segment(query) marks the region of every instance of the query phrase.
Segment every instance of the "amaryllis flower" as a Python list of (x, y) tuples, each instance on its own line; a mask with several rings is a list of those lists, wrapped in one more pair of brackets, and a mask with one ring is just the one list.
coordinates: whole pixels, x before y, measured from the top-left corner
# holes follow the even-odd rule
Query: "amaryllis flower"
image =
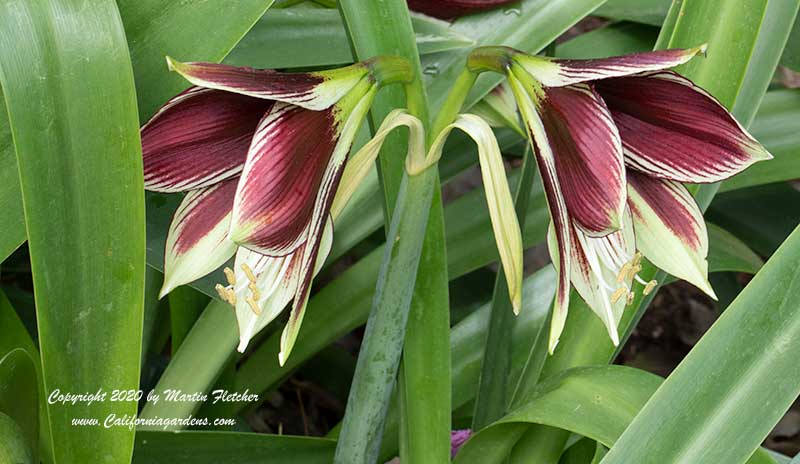
[(690, 282), (714, 298), (707, 276), (708, 237), (701, 212), (683, 183), (709, 183), (724, 180), (755, 162), (772, 158), (716, 99), (684, 77), (665, 69), (684, 63), (704, 49), (669, 50), (592, 60), (561, 60), (531, 56), (512, 49), (497, 47), (478, 49), (470, 59), (470, 67), (505, 72), (534, 145), (552, 220), (550, 247), (552, 259), (560, 271), (550, 338), (550, 351), (554, 350), (565, 322), (571, 282), (586, 303), (603, 321), (614, 344), (618, 343), (617, 325), (626, 304), (632, 301), (635, 282), (651, 292), (656, 282), (645, 282), (638, 276), (642, 256), (670, 274)]
[(235, 270), (225, 269), (229, 285), (217, 288), (223, 298), (235, 306), (240, 335), (239, 351), (244, 351), (251, 337), (277, 316), (290, 301), (295, 302), (282, 340), (280, 360), (283, 364), (297, 336), (313, 277), (330, 250), (332, 235), (330, 209), (350, 147), (379, 86), (405, 79), (409, 72), (406, 60), (382, 57), (337, 70), (294, 74), (206, 63), (181, 63), (168, 59), (169, 65), (195, 86), (170, 100), (142, 129), (145, 187), (155, 192), (188, 192), (175, 214), (167, 237), (163, 296), (172, 289), (210, 273), (236, 254)]
[(406, 0), (410, 9), (432, 16), (443, 19), (450, 19), (482, 11), (493, 9), (508, 4), (517, 3), (521, 0)]

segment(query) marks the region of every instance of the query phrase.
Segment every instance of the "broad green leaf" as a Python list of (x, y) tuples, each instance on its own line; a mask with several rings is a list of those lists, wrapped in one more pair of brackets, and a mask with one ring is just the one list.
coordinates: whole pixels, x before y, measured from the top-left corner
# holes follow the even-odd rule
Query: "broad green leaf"
[(757, 163), (738, 175), (724, 182), (721, 187), (721, 192), (770, 183), (800, 178), (800, 140), (797, 136), (800, 131), (800, 89), (768, 91), (759, 107), (758, 112), (750, 128), (752, 134), (776, 157), (768, 162)]
[(305, 437), (243, 433), (194, 431), (178, 432), (146, 431), (137, 433), (132, 464), (217, 464), (221, 463), (232, 464), (328, 464), (332, 460), (336, 442), (328, 439)]
[[(354, 62), (352, 52), (347, 36), (344, 23), (338, 11), (330, 9), (293, 9), (272, 9), (264, 15), (224, 60), (228, 64), (261, 68), (296, 68), (341, 65)], [(413, 14), (411, 20), (420, 54), (431, 54), (471, 46), (473, 41), (450, 30), (449, 23), (422, 15)]]
[(32, 464), (35, 462), (30, 448), (24, 436), (23, 432), (13, 419), (0, 412), (0, 462), (18, 464)]
[[(794, 343), (800, 335), (800, 308), (796, 303), (800, 296), (800, 227), (788, 238), (647, 403), (602, 462), (606, 464), (637, 462), (648, 462), (648, 456), (659, 456), (659, 463), (700, 462), (744, 462), (757, 447), (800, 394), (800, 368), (796, 361), (800, 353), (800, 344)], [(674, 414), (676, 403), (681, 405), (680, 414)]]
[(639, 410), (658, 387), (660, 380), (657, 376), (632, 368), (620, 366), (599, 366), (572, 369), (544, 381), (522, 401), (523, 406), (512, 411), (500, 420), (479, 432), (463, 446), (456, 458), (455, 463), (479, 463), (486, 464), (502, 462), (514, 443), (513, 436), (518, 436), (528, 423), (542, 424), (573, 432), (600, 442), (610, 448)]
[[(640, 410), (661, 384), (659, 377), (641, 370), (623, 366), (610, 365), (574, 368), (543, 381), (535, 390), (531, 391), (521, 406), (490, 426), (477, 433), (463, 446), (455, 460), (455, 464), (470, 463), (492, 464), (503, 462), (515, 440), (528, 424), (541, 424), (578, 434), (599, 442), (608, 447), (614, 445)], [(765, 451), (759, 450), (750, 460), (732, 461), (707, 461), (712, 462), (747, 462), (751, 464), (772, 462)], [(639, 460), (626, 462), (649, 463), (666, 463), (657, 455), (650, 455)], [(532, 462), (521, 456), (514, 456), (524, 459), (516, 462)], [(683, 461), (688, 462), (707, 462), (703, 461)]]
[(626, 20), (656, 26), (661, 26), (670, 7), (671, 0), (610, 0), (593, 12), (595, 15), (616, 20)]
[[(114, 1), (96, 0), (90, 6), (79, 0), (6, 1), (0, 5), (0, 72), (19, 168), (34, 283), (42, 362), (46, 393), (59, 389), (65, 393), (138, 388), (144, 279), (144, 214), (142, 166), (134, 83), (125, 35)], [(131, 458), (134, 431), (123, 428), (99, 429), (71, 426), (72, 417), (85, 417), (103, 420), (110, 414), (136, 415), (136, 403), (98, 402), (73, 405), (53, 404), (48, 406), (56, 462), (99, 462), (110, 459), (123, 462)]]
[[(36, 457), (39, 444), (39, 393), (37, 372), (34, 360), (29, 353), (21, 348), (17, 348), (0, 357), (0, 413), (8, 417), (18, 426), (32, 457)], [(0, 461), (1, 462), (15, 462), (13, 461)]]

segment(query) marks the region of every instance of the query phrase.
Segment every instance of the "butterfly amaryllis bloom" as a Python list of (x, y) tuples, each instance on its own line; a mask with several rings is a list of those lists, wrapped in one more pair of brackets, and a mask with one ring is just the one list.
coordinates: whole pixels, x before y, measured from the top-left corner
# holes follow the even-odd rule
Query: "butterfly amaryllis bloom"
[(291, 300), (294, 305), (282, 339), (280, 362), (285, 362), (299, 330), (313, 278), (330, 250), (332, 235), (330, 208), (355, 134), (364, 119), (379, 86), (404, 80), (410, 71), (407, 62), (398, 58), (381, 57), (340, 69), (307, 73), (284, 73), (208, 63), (181, 63), (168, 58), (169, 67), (195, 85), (167, 102), (142, 129), (145, 189), (158, 192), (188, 192), (175, 214), (166, 241), (164, 295), (177, 286), (196, 280), (218, 268), (235, 254), (235, 270), (225, 269), (229, 285), (216, 287), (224, 299), (235, 306), (240, 335), (239, 351), (243, 351), (252, 337), (278, 315)]
[(508, 4), (518, 3), (521, 0), (406, 0), (410, 9), (435, 17), (443, 19), (450, 19), (482, 11), (493, 9)]
[(638, 275), (642, 256), (668, 273), (690, 282), (714, 298), (707, 276), (708, 237), (702, 213), (683, 183), (711, 183), (727, 179), (758, 161), (772, 157), (715, 98), (683, 76), (664, 70), (686, 62), (705, 48), (665, 50), (603, 59), (565, 60), (537, 57), (504, 47), (477, 49), (470, 58), (470, 67), (505, 72), (534, 147), (552, 221), (549, 240), (552, 259), (560, 271), (550, 337), (550, 351), (554, 350), (565, 322), (569, 299), (570, 283), (604, 323), (614, 344), (619, 342), (617, 326), (627, 303), (632, 302), (634, 285), (644, 285), (644, 294), (652, 290), (656, 282), (644, 282)]

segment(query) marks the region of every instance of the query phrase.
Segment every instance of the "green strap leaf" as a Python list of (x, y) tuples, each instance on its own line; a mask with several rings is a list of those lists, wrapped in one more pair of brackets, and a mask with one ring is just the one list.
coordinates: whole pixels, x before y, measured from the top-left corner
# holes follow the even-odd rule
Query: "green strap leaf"
[[(456, 457), (455, 464), (473, 463), (490, 464), (502, 462), (516, 440), (530, 424), (545, 425), (584, 436), (610, 447), (616, 443), (639, 411), (644, 406), (661, 384), (662, 378), (638, 369), (622, 366), (611, 365), (574, 368), (546, 380), (529, 393), (522, 405), (495, 423), (479, 432), (464, 445)], [(707, 461), (712, 462), (747, 462), (751, 464), (772, 462), (765, 451), (759, 450), (748, 462), (746, 457), (737, 461)], [(623, 462), (673, 462), (643, 451), (640, 459)], [(532, 462), (518, 453), (513, 459), (521, 459), (513, 462)], [(681, 462), (707, 462), (686, 460)], [(645, 450), (639, 442), (639, 448)]]
[[(652, 397), (602, 462), (607, 464), (637, 462), (645, 462), (646, 456), (657, 455), (662, 463), (695, 462), (743, 462), (764, 439), (800, 393), (800, 368), (796, 361), (800, 353), (800, 345), (794, 342), (800, 334), (800, 308), (796, 303), (800, 296), (800, 227), (784, 243)], [(680, 414), (674, 414), (676, 404), (682, 405)]]
[[(134, 83), (125, 37), (115, 2), (110, 0), (80, 1), (5, 1), (0, 7), (0, 74), (17, 155), (31, 259), (46, 394), (55, 390), (76, 393), (138, 388), (144, 278), (144, 214), (142, 166)], [(109, 429), (71, 426), (74, 417), (94, 418), (102, 422), (108, 415), (136, 415), (136, 403), (108, 402), (72, 405), (54, 404), (48, 406), (56, 461), (75, 462), (129, 461), (132, 452), (134, 431), (121, 427)]]

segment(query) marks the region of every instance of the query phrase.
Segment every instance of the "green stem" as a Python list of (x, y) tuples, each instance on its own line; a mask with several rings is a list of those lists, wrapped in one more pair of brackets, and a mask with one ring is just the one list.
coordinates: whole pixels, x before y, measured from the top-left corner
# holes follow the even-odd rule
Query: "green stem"
[[(398, 205), (393, 215), (373, 303), (362, 343), (335, 456), (335, 463), (371, 463), (377, 460), (385, 417), (391, 396), (400, 359), (412, 295), (408, 285), (415, 283), (422, 247), (421, 239), (427, 225), (436, 174), (435, 170), (430, 169), (417, 176), (404, 177), (398, 197)], [(408, 401), (415, 401), (412, 396)]]
[[(449, 312), (443, 221), (437, 169), (428, 170), (419, 176), (407, 177), (404, 169), (406, 141), (398, 133), (389, 135), (379, 159), (379, 176), (384, 195), (384, 211), (389, 233), (372, 307), (354, 376), (334, 462), (349, 463), (374, 462), (377, 457), (386, 413), (394, 384), (406, 333), (410, 342), (406, 347), (402, 388), (403, 421), (410, 434), (404, 434), (404, 452), (411, 462), (445, 462), (449, 459), (450, 403)], [(372, 126), (377, 127), (390, 110), (404, 106), (428, 128), (428, 110), (416, 43), (405, 1), (391, 0), (376, 2), (343, 0), (339, 3), (357, 59), (363, 60), (374, 56), (391, 54), (407, 58), (413, 65), (414, 77), (405, 87), (405, 96), (394, 88), (382, 91), (372, 108)], [(420, 259), (423, 263), (422, 279), (416, 280)], [(410, 310), (413, 322), (407, 326)]]
[(430, 130), (428, 134), (428, 143), (429, 145), (446, 126), (453, 122), (460, 112), (467, 97), (479, 73), (471, 71), (465, 68), (456, 80), (441, 107), (437, 113)]
[[(507, 400), (508, 384), (511, 368), (512, 344), (513, 346), (512, 331), (515, 320), (508, 294), (508, 287), (502, 267), (496, 276), (491, 309), (479, 384), (476, 396), (476, 405), (472, 423), (472, 430), (479, 430), (503, 416), (509, 404)], [(524, 231), (526, 214), (536, 165), (531, 151), (528, 147), (525, 154), (522, 174), (518, 181), (514, 200), (516, 213), (521, 227)]]

